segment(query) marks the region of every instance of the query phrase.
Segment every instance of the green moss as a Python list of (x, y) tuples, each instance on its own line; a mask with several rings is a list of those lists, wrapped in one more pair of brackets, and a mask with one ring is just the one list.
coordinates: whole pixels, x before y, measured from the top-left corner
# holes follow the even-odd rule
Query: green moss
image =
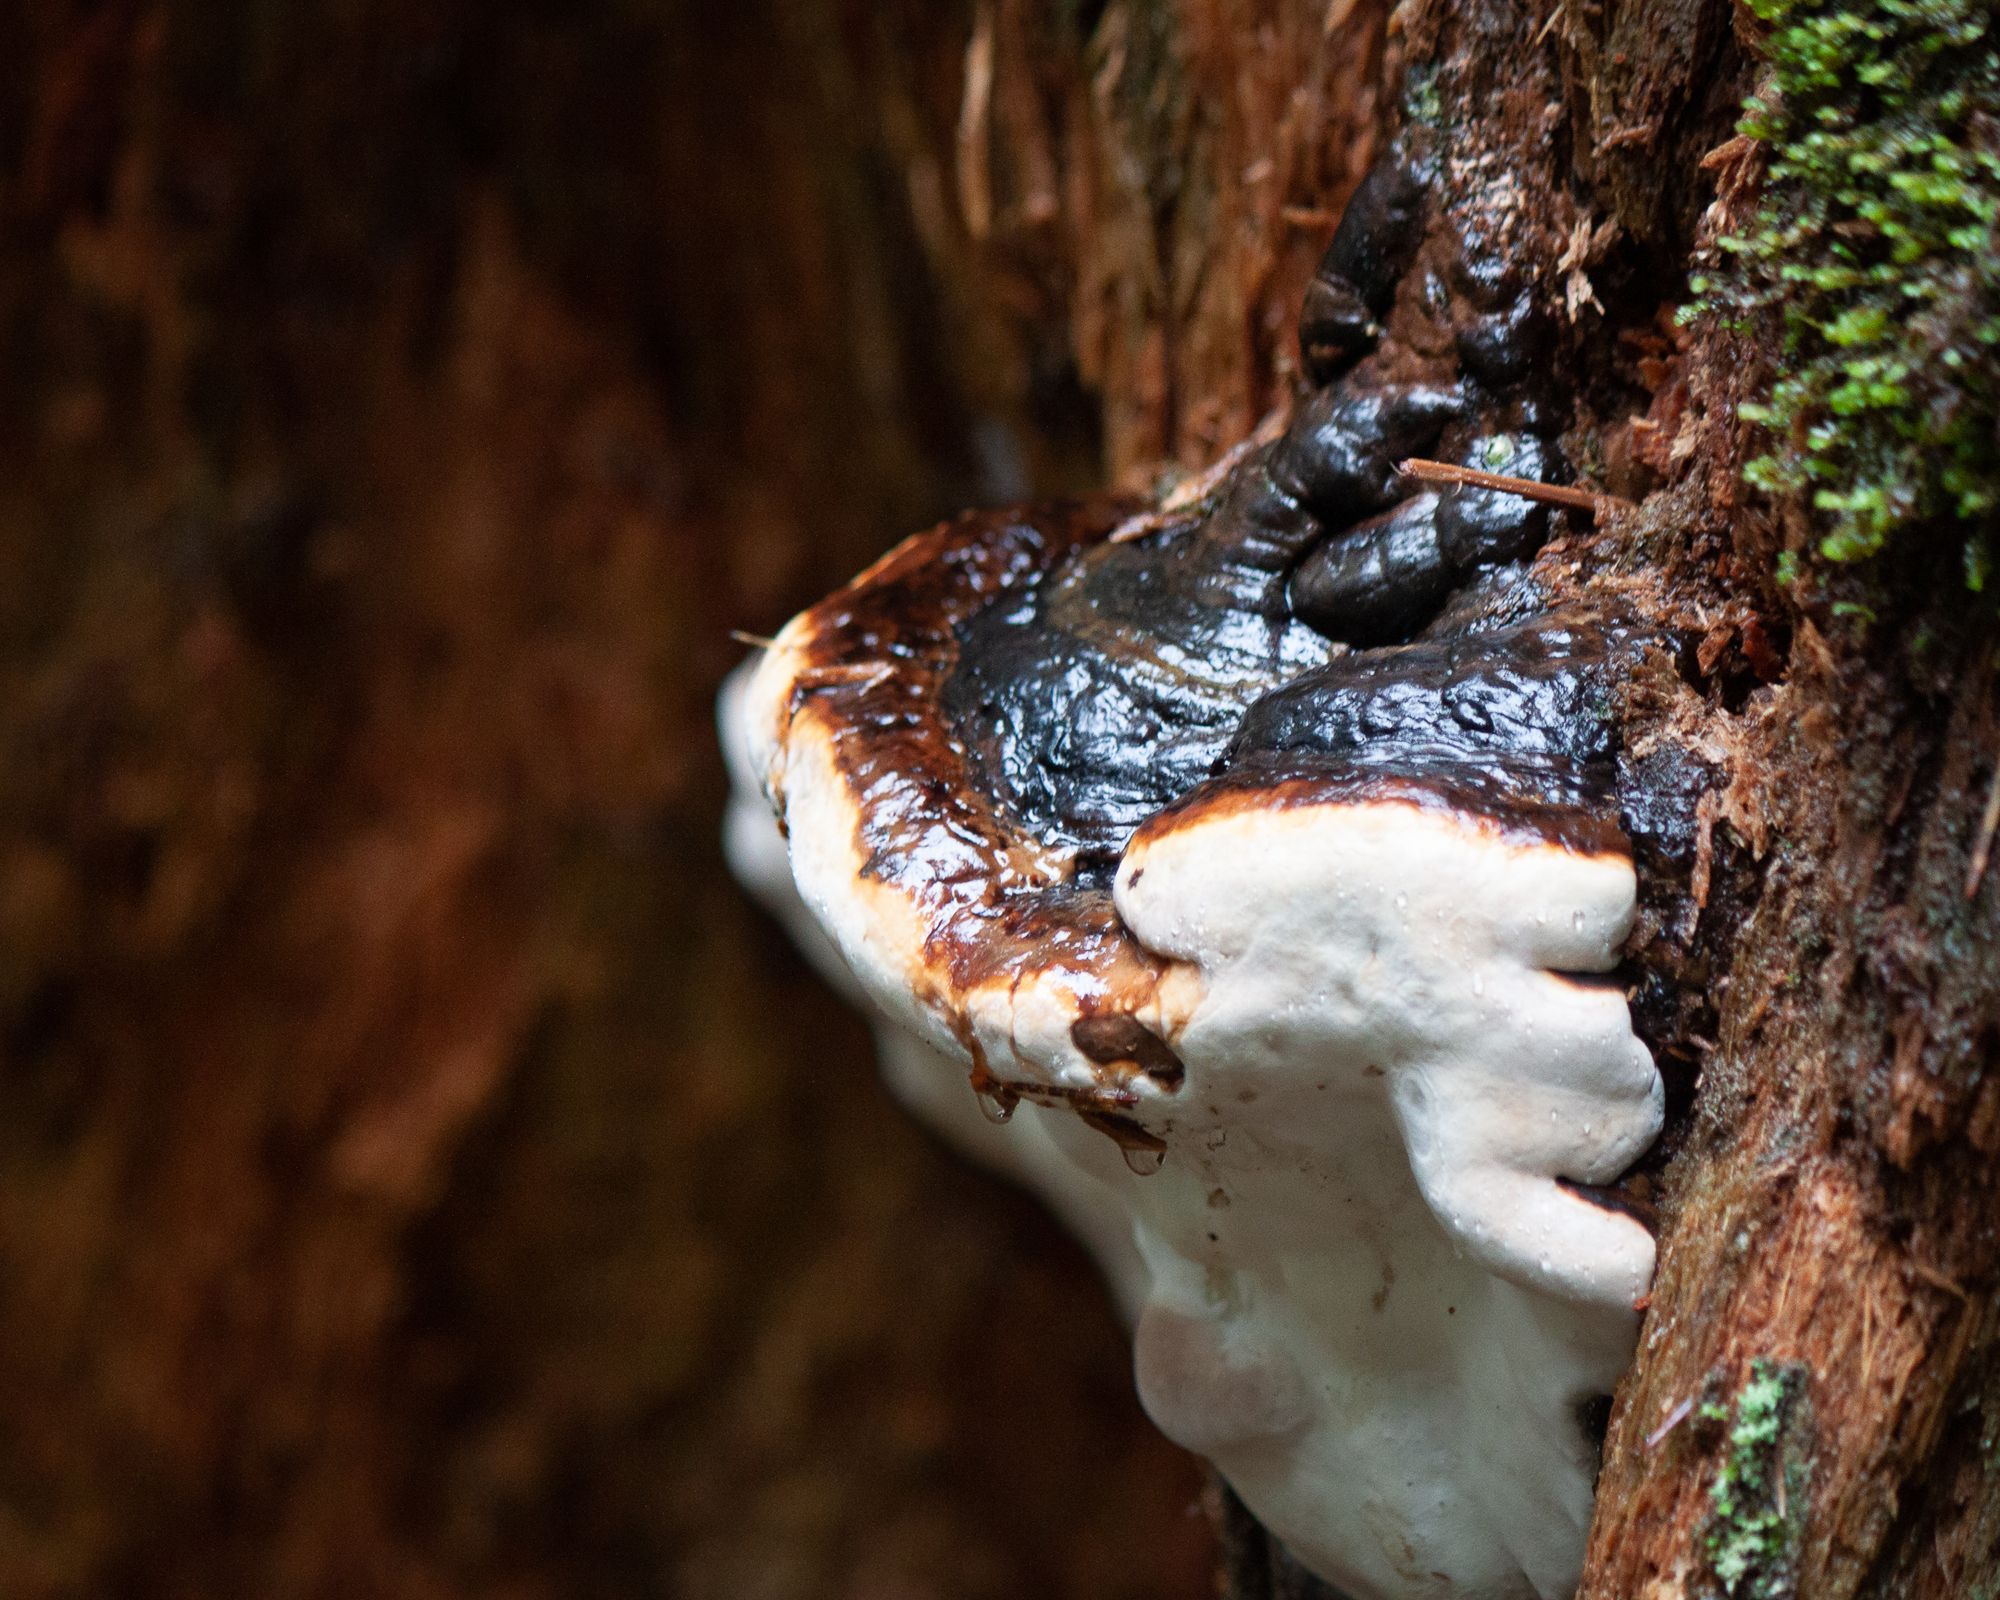
[(1776, 1600), (1793, 1592), (1796, 1542), (1805, 1507), (1806, 1469), (1803, 1454), (1797, 1449), (1793, 1419), (1803, 1391), (1804, 1368), (1795, 1363), (1777, 1364), (1760, 1358), (1752, 1363), (1750, 1375), (1730, 1408), (1715, 1400), (1703, 1404), (1703, 1419), (1728, 1425), (1727, 1448), (1710, 1488), (1711, 1514), (1704, 1538), (1712, 1571), (1724, 1595), (1752, 1600)]
[(1820, 554), (1836, 562), (1872, 557), (1899, 530), (1921, 524), (1956, 526), (1969, 585), (1983, 588), (1991, 563), (1990, 535), (2000, 501), (2000, 107), (2000, 27), (1988, 0), (1749, 0), (1771, 30), (1764, 45), (1771, 81), (1747, 102), (1740, 130), (1769, 145), (1768, 185), (1753, 227), (1719, 243), (1726, 260), (1692, 285), (1702, 310), (1738, 324), (1775, 310), (1784, 330), (1786, 362), (1765, 403), (1741, 411), (1771, 432), (1770, 446), (1745, 472), (1752, 485), (1776, 494), (1804, 493), (1823, 518)]
[(1403, 111), (1411, 121), (1433, 127), (1441, 125), (1444, 117), (1444, 104), (1438, 83), (1438, 70), (1433, 64), (1416, 64), (1406, 73), (1403, 96)]

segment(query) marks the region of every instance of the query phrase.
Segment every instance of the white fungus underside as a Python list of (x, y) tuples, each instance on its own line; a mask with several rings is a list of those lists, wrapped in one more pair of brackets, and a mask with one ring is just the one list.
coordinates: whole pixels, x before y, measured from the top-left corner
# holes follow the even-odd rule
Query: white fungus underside
[(786, 845), (758, 776), (744, 704), (753, 663), (745, 663), (726, 679), (717, 702), (721, 741), (732, 781), (724, 822), (724, 852), (734, 876), (781, 925), (822, 978), (870, 1021), (885, 1082), (903, 1105), (980, 1163), (1033, 1191), (1090, 1252), (1104, 1272), (1128, 1327), (1138, 1313), (1137, 1295), (1143, 1276), (1124, 1205), (1104, 1192), (1106, 1182), (1129, 1178), (1115, 1149), (1099, 1137), (1081, 1167), (1055, 1150), (1045, 1121), (1074, 1119), (1033, 1105), (1023, 1106), (1005, 1127), (988, 1120), (969, 1091), (963, 1054), (954, 1044), (947, 1052), (888, 1015), (860, 984), (797, 890)]
[[(1164, 1433), (1212, 1460), (1251, 1509), (1310, 1568), (1358, 1600), (1557, 1600), (1574, 1592), (1591, 1508), (1591, 1467), (1574, 1408), (1609, 1389), (1630, 1358), (1654, 1247), (1643, 1226), (1566, 1193), (1554, 1180), (1609, 1181), (1650, 1145), (1662, 1122), (1662, 1087), (1619, 990), (1563, 977), (1612, 969), (1635, 912), (1631, 863), (1508, 838), (1479, 818), (1389, 801), (1199, 812), (1125, 854), (1115, 904), (1137, 941), (1172, 964), (1140, 1020), (1174, 1044), (1188, 1075), (1174, 1093), (1141, 1078), (1135, 1119), (1167, 1143), (1166, 1167), (1149, 1178), (1127, 1173), (1110, 1141), (1068, 1113), (1028, 1106), (1004, 1129), (981, 1120), (964, 1078), (970, 1059), (933, 997), (921, 908), (900, 890), (863, 875), (856, 806), (811, 705), (784, 720), (794, 656), (781, 645), (723, 705), (744, 805), (757, 778), (784, 806), (792, 881), (812, 921), (786, 917), (810, 955), (830, 941), (877, 1014), (885, 1066), (901, 1097), (960, 1142), (1038, 1191), (1098, 1255), (1134, 1325), (1141, 1400)], [(1081, 1002), (1069, 974), (1051, 971), (958, 997), (998, 1080), (1088, 1087), (1103, 1073), (1070, 1042)], [(732, 861), (782, 911), (779, 875), (741, 814), (731, 821)]]

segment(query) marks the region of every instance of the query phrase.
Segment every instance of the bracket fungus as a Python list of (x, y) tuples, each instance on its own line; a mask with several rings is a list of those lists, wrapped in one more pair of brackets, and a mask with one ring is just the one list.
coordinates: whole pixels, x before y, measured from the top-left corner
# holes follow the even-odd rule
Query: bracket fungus
[(1247, 456), (1204, 503), (1135, 523), (1117, 501), (966, 515), (915, 537), (788, 625), (723, 704), (743, 809), (768, 799), (789, 843), (783, 866), (770, 813), (736, 812), (731, 856), (874, 1014), (903, 1097), (1043, 1194), (1099, 1254), (1131, 1319), (1141, 1400), (1166, 1434), (1211, 1459), (1251, 1509), (1307, 1566), (1357, 1600), (1568, 1595), (1576, 1583), (1591, 1506), (1595, 1446), (1585, 1417), (1630, 1359), (1654, 1241), (1612, 1188), (1661, 1132), (1664, 1087), (1617, 976), (1639, 903), (1631, 834), (1651, 825), (1620, 730), (1619, 689), (1661, 632), (1546, 560), (1547, 507), (1490, 487), (1414, 484), (1395, 469), (1413, 453), (1538, 479), (1562, 470), (1540, 301), (1473, 247), (1479, 231), (1427, 201), (1431, 161), (1407, 141), (1393, 148), (1348, 209), (1306, 303), (1300, 336), (1311, 381), (1281, 436)]

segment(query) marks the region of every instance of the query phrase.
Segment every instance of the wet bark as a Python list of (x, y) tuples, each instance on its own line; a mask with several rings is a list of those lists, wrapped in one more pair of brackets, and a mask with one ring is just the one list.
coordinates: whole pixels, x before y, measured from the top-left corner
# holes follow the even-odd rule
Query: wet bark
[[(1921, 539), (1866, 576), (1874, 622), (1835, 609), (1828, 592), (1773, 583), (1776, 554), (1811, 546), (1800, 508), (1770, 506), (1740, 487), (1749, 440), (1734, 411), (1784, 359), (1769, 329), (1673, 328), (1693, 254), (1747, 218), (1760, 176), (1755, 152), (1732, 138), (1737, 104), (1755, 76), (1750, 23), (1726, 4), (1404, 5), (1384, 29), (1365, 5), (1266, 20), (1276, 39), (1329, 20), (1370, 40), (1358, 57), (1382, 65), (1373, 107), (1425, 84), (1461, 148), (1489, 152), (1521, 177), (1527, 214), (1510, 246), (1571, 313), (1564, 368), (1581, 412), (1570, 454), (1606, 488), (1644, 503), (1591, 541), (1595, 557), (1652, 585), (1700, 636), (1681, 694), (1662, 695), (1655, 719), (1710, 760), (1722, 779), (1702, 813), (1689, 996), (1657, 1039), (1684, 1060), (1693, 1091), (1666, 1177), (1660, 1268), (1635, 1365), (1608, 1428), (1586, 1596), (1963, 1594), (2000, 1571), (2000, 1481), (1993, 1447), (2000, 1134), (2000, 888), (1986, 869), (1997, 785), (1991, 611), (1959, 583), (1948, 542)], [(1192, 351), (1213, 352), (1212, 333), (1167, 319), (1161, 368), (1181, 380), (1135, 429), (1128, 377), (1103, 370), (1114, 466), (1150, 452), (1199, 458), (1210, 441), (1187, 430)], [(1254, 208), (1168, 119), (1138, 123), (1114, 99), (1086, 147), (1165, 137), (1179, 185), (1167, 222), (1199, 216), (1223, 259)], [(1225, 1518), (1233, 1594), (1292, 1595), (1312, 1586), (1236, 1510)], [(1202, 7), (1144, 14), (1173, 37), (1167, 59), (1214, 65)], [(1749, 1459), (1766, 1487), (1730, 1498), (1730, 1463)], [(1115, 5), (1100, 20), (1100, 44), (1139, 24)], [(1207, 285), (1213, 255), (1169, 282)], [(1261, 61), (1257, 30), (1241, 29), (1232, 46)]]
[[(1563, 363), (1581, 414), (1570, 455), (1643, 510), (1601, 529), (1599, 552), (1700, 619), (1701, 645), (1671, 715), (1725, 778), (1705, 812), (1698, 930), (1709, 1010), (1676, 1021), (1697, 1085), (1668, 1174), (1658, 1283), (1608, 1430), (1586, 1596), (1719, 1594), (1717, 1472), (1736, 1446), (1747, 1385), (1775, 1394), (1778, 1495), (1757, 1591), (1819, 1597), (1964, 1595), (2000, 1568), (2000, 1193), (2000, 867), (1983, 872), (2000, 735), (1990, 618), (1921, 553), (1890, 573), (1869, 627), (1769, 581), (1806, 528), (1742, 491), (1736, 402), (1780, 356), (1765, 330), (1671, 329), (1690, 254), (1755, 193), (1755, 155), (1725, 146), (1753, 62), (1731, 6), (1341, 1), (593, 6), (46, 4), (0, 20), (0, 674), (0, 1344), (0, 1586), (10, 1594), (1200, 1593), (1192, 1470), (1147, 1434), (1088, 1275), (1039, 1220), (925, 1147), (874, 1089), (865, 1045), (723, 884), (707, 704), (736, 626), (763, 631), (936, 514), (1108, 481), (1139, 491), (1212, 461), (1290, 393), (1298, 301), (1341, 206), (1413, 81), (1473, 82), (1457, 135), (1523, 174), (1525, 266), (1569, 308)], [(1238, 1512), (1223, 1519), (1231, 1593), (1292, 1600), (1314, 1586)]]
[(960, 504), (1088, 481), (1097, 437), (1033, 269), (977, 265), (948, 193), (970, 10), (922, 5), (92, 4), (12, 5), (0, 19), (0, 1359), (0, 1592), (24, 1598), (122, 1596), (1181, 1595), (1206, 1581), (1199, 1470), (1152, 1434), (1132, 1400), (1123, 1343), (1080, 1255), (1031, 1207), (933, 1149), (878, 1089), (869, 1041), (728, 882), (710, 701), (740, 627), (769, 630), (909, 528)]
[[(1660, 1265), (1635, 1367), (1621, 1387), (1607, 1439), (1584, 1596), (1621, 1597), (1719, 1593), (1944, 1596), (1974, 1591), (2000, 1571), (2000, 1479), (1993, 1450), (2000, 1084), (1993, 1071), (2000, 1005), (2000, 901), (1987, 864), (1999, 780), (1991, 609), (1959, 584), (1949, 540), (1913, 544), (1867, 579), (1872, 622), (1770, 582), (1777, 551), (1811, 547), (1803, 511), (1756, 502), (1739, 485), (1747, 439), (1734, 411), (1783, 359), (1766, 329), (1670, 331), (1660, 315), (1695, 249), (1747, 219), (1758, 176), (1755, 153), (1731, 142), (1732, 108), (1754, 70), (1725, 5), (1567, 7), (1542, 18), (1495, 6), (1404, 9), (1405, 60), (1450, 79), (1487, 74), (1489, 116), (1451, 130), (1460, 141), (1506, 152), (1550, 231), (1571, 241), (1535, 265), (1568, 293), (1576, 337), (1569, 356), (1584, 420), (1571, 442), (1610, 488), (1645, 502), (1592, 543), (1698, 621), (1704, 634), (1688, 677), (1704, 704), (1660, 714), (1727, 776), (1705, 813), (1695, 880), (1708, 1018), (1684, 1012), (1664, 1041), (1699, 1061), (1694, 1094), (1666, 1180)], [(1295, 1594), (1298, 1577), (1238, 1529), (1238, 1593)], [(1537, 136), (1514, 102), (1547, 107)], [(1763, 1487), (1741, 1487), (1746, 1458)]]

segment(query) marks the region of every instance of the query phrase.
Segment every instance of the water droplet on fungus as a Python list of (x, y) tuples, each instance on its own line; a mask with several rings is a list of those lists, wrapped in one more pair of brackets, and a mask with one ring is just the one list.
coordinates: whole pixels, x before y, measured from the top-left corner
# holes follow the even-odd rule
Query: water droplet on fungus
[(997, 1126), (1004, 1125), (1010, 1121), (1018, 1103), (1018, 1096), (1011, 1091), (1002, 1088), (988, 1087), (975, 1090), (975, 1097), (982, 1115), (987, 1121)]

